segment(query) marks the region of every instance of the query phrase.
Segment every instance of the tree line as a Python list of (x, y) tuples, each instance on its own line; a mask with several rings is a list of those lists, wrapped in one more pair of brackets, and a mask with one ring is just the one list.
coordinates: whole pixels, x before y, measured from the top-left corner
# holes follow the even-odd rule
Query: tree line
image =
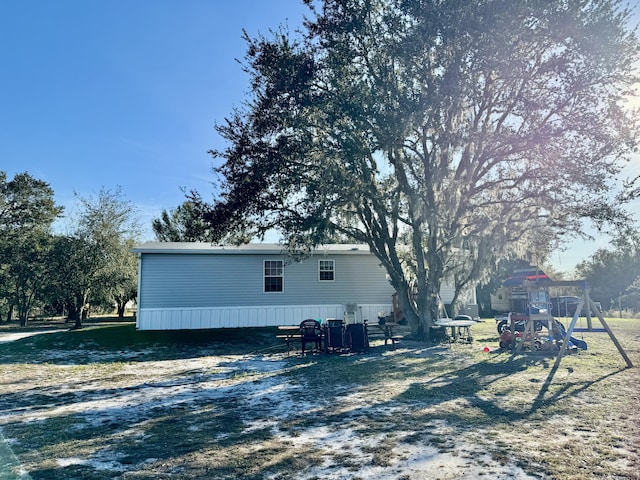
[[(16, 318), (23, 327), (31, 314), (64, 315), (79, 328), (92, 306), (112, 311), (116, 307), (118, 316), (122, 317), (128, 302), (137, 299), (137, 258), (129, 251), (135, 242), (139, 228), (134, 218), (135, 208), (122, 198), (120, 191), (101, 190), (96, 198), (79, 198), (81, 209), (68, 234), (53, 234), (52, 223), (63, 215), (64, 209), (54, 203), (52, 190), (48, 184), (25, 173), (18, 174), (8, 182), (5, 172), (0, 171), (0, 315), (6, 322)], [(576, 278), (588, 280), (594, 299), (600, 301), (605, 309), (629, 313), (640, 313), (640, 232), (631, 224), (625, 232), (614, 239), (609, 248), (600, 249), (576, 267)], [(157, 242), (210, 242), (214, 236), (211, 227), (198, 216), (194, 204), (188, 200), (176, 208), (163, 211), (151, 224)], [(481, 313), (491, 314), (490, 296), (513, 270), (527, 265), (531, 261), (516, 256), (499, 260), (476, 289)], [(249, 239), (245, 232), (224, 237), (224, 243), (247, 243)], [(559, 275), (547, 264), (544, 268), (554, 279)]]
[(594, 254), (577, 265), (576, 270), (579, 277), (587, 280), (593, 298), (601, 302), (604, 308), (611, 311), (619, 311), (621, 317), (625, 311), (628, 315), (640, 312), (640, 231), (636, 228), (630, 228), (625, 235), (618, 236), (611, 243), (610, 247), (597, 250)]
[(78, 197), (80, 207), (76, 216), (67, 219), (69, 233), (53, 233), (52, 224), (64, 215), (64, 208), (54, 202), (54, 193), (49, 184), (26, 173), (16, 174), (13, 179), (8, 179), (6, 173), (0, 170), (0, 314), (6, 322), (17, 318), (22, 326), (27, 325), (27, 319), (34, 314), (63, 315), (79, 329), (91, 308), (101, 308), (111, 311), (115, 307), (120, 318), (124, 315), (126, 304), (137, 297), (137, 258), (130, 251), (138, 234), (134, 207), (122, 198), (120, 190), (112, 191), (102, 188), (96, 197)]

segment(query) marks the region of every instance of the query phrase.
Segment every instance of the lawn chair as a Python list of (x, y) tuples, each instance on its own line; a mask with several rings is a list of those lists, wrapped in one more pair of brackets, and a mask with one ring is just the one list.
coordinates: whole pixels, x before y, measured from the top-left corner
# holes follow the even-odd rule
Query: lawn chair
[(320, 322), (314, 319), (307, 319), (302, 321), (300, 325), (301, 341), (301, 348), (303, 356), (305, 352), (306, 343), (314, 343), (317, 351), (321, 350), (322, 331), (321, 327)]

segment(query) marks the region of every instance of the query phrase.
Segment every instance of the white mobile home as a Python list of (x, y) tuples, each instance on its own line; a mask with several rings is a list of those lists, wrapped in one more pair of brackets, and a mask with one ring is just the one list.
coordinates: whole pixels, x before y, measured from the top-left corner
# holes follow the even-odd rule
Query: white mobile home
[(328, 245), (314, 250), (311, 256), (299, 262), (294, 262), (278, 244), (251, 244), (238, 247), (226, 246), (215, 246), (205, 243), (150, 243), (133, 248), (139, 260), (137, 328), (141, 330), (158, 330), (226, 328), (297, 324), (305, 318), (344, 318), (351, 321), (376, 320), (379, 312), (389, 313), (392, 308), (393, 289), (387, 280), (385, 271), (366, 245)]

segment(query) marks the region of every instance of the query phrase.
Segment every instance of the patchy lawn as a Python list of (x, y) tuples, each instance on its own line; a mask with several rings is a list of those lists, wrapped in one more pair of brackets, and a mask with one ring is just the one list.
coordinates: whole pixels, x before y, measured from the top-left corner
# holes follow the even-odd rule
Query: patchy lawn
[(581, 333), (590, 349), (564, 358), (550, 385), (545, 384), (555, 358), (536, 355), (512, 355), (499, 349), (493, 320), (473, 326), (474, 344), (427, 344), (403, 340), (395, 351), (378, 343), (367, 354), (288, 356), (272, 328), (197, 332), (137, 332), (132, 324), (94, 325), (78, 331), (55, 331), (0, 343), (0, 427), (6, 441), (0, 460), (13, 452), (18, 461), (5, 462), (5, 472), (21, 469), (34, 479), (315, 479), (580, 479), (640, 479), (637, 466), (640, 447), (640, 321), (610, 319), (610, 325), (636, 367), (628, 369), (606, 333)]

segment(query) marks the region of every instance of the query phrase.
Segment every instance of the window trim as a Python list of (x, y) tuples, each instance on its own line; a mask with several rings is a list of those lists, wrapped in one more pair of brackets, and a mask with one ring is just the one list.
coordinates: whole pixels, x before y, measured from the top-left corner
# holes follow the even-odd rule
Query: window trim
[[(336, 273), (335, 266), (335, 260), (331, 259), (319, 259), (318, 262), (318, 282), (335, 282), (335, 276), (336, 278), (335, 271)], [(325, 272), (331, 272), (332, 275), (332, 279), (323, 279), (321, 274)], [(322, 262), (328, 262), (331, 266), (331, 270), (322, 269)]]
[[(263, 282), (263, 293), (267, 293), (269, 294), (274, 293), (276, 294), (284, 292), (284, 260), (265, 259), (262, 264)], [(267, 278), (281, 278), (281, 290), (267, 290), (266, 285)], [(275, 267), (276, 269), (280, 271), (280, 275), (267, 275), (267, 262), (272, 263), (279, 263), (279, 267)], [(268, 267), (273, 270), (274, 266), (272, 264)]]

